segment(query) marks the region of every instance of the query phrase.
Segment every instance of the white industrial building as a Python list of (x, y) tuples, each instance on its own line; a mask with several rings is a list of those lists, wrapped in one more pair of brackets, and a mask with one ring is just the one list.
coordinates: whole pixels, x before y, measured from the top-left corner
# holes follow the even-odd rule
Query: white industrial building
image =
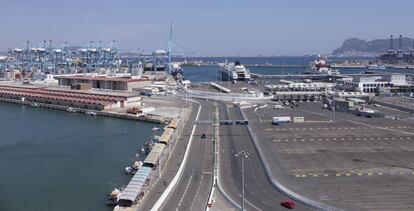
[[(300, 82), (301, 83), (296, 82), (292, 82), (290, 83), (275, 85), (265, 85), (266, 90), (273, 91), (323, 91), (330, 88), (334, 86), (333, 83), (315, 82), (306, 83)], [(283, 81), (282, 79), (281, 82)]]
[(337, 80), (337, 86), (345, 90), (361, 92), (372, 93), (376, 92), (377, 87), (382, 88), (398, 86), (407, 86), (406, 76), (402, 74), (390, 74), (388, 75), (369, 75), (363, 76), (359, 75), (340, 79)]

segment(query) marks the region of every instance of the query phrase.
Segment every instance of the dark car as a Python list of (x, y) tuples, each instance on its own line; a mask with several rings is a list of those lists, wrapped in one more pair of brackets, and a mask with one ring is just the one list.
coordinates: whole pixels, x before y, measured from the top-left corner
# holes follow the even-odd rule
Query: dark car
[(292, 201), (282, 201), (280, 205), (288, 209), (294, 209), (295, 207), (295, 203)]
[(204, 132), (201, 136), (202, 139), (205, 139), (206, 138), (206, 134)]

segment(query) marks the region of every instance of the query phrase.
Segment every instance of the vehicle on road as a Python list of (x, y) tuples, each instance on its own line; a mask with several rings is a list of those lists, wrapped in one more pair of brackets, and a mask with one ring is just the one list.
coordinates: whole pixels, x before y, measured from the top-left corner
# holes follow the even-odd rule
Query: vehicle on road
[(202, 139), (205, 139), (206, 138), (206, 134), (204, 132), (201, 136)]
[(285, 108), (281, 105), (278, 104), (273, 107), (276, 109), (280, 109)]
[(289, 201), (285, 201), (281, 202), (281, 203), (280, 205), (288, 209), (294, 209), (295, 207), (295, 203), (293, 201), (287, 200)]
[(289, 123), (291, 121), (291, 117), (287, 116), (283, 117), (273, 117), (272, 122), (272, 124), (277, 125), (279, 125), (281, 123)]

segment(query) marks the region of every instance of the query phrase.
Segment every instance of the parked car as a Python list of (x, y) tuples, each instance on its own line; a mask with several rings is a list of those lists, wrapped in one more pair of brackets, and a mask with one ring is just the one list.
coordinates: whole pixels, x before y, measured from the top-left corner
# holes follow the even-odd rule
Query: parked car
[(202, 139), (205, 139), (206, 138), (206, 134), (204, 132), (201, 136)]

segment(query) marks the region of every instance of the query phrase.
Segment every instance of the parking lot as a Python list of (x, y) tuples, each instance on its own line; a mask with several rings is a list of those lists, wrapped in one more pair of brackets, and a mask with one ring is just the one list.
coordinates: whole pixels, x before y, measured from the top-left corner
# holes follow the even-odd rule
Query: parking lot
[[(293, 190), (308, 197), (340, 208), (352, 210), (414, 210), (414, 204), (414, 142), (414, 122), (406, 120), (358, 117), (350, 113), (336, 112), (333, 116), (331, 111), (322, 108), (321, 102), (300, 103), (297, 107), (285, 106), (281, 109), (274, 109), (274, 105), (270, 105), (246, 109), (247, 116), (274, 175), (284, 184)], [(305, 123), (291, 123), (276, 125), (270, 124), (273, 116), (297, 116), (304, 117)], [(411, 114), (407, 113), (400, 113), (408, 120)], [(389, 110), (395, 114), (400, 112), (393, 110)], [(387, 109), (382, 108), (386, 113)]]

